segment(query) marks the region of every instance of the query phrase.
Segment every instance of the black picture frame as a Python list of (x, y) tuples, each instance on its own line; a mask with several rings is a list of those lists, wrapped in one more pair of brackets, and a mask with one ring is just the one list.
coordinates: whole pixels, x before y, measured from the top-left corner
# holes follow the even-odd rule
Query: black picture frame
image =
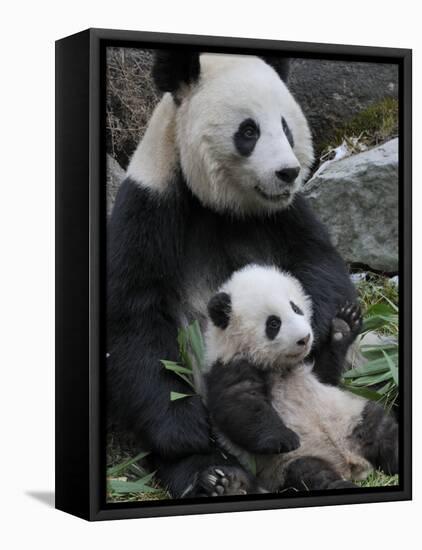
[[(411, 402), (411, 182), (412, 136), (411, 126), (412, 50), (374, 47), (306, 43), (98, 29), (89, 29), (56, 42), (56, 508), (88, 520), (99, 520), (343, 504), (406, 500), (412, 497), (411, 431), (412, 427)], [(276, 495), (252, 495), (196, 500), (152, 501), (140, 503), (107, 504), (105, 500), (105, 469), (104, 376), (102, 359), (105, 355), (104, 344), (104, 303), (106, 198), (105, 189), (105, 50), (106, 46), (127, 46), (145, 48), (163, 47), (180, 49), (199, 48), (214, 52), (268, 54), (278, 53), (293, 57), (396, 63), (399, 68), (399, 122), (400, 310), (400, 363), (401, 373), (400, 404), (401, 428), (399, 485), (395, 487), (382, 487), (345, 491), (340, 494), (329, 492), (280, 498)]]

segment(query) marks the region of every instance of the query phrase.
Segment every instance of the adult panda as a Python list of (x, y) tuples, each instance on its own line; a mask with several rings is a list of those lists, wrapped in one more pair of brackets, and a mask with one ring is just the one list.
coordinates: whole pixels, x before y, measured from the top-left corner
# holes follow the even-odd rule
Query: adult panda
[[(337, 385), (345, 355), (332, 345), (330, 337), (331, 321), (340, 303), (355, 297), (345, 264), (331, 244), (326, 230), (310, 210), (299, 191), (313, 161), (311, 134), (303, 112), (275, 70), (262, 59), (252, 56), (159, 52), (154, 60), (153, 75), (158, 88), (165, 93), (154, 111), (145, 134), (134, 154), (116, 198), (108, 229), (107, 375), (109, 408), (112, 419), (134, 435), (141, 445), (150, 449), (158, 477), (174, 497), (213, 494), (207, 475), (214, 468), (237, 478), (243, 478), (242, 491), (254, 490), (254, 482), (235, 460), (222, 454), (210, 438), (208, 414), (199, 396), (170, 402), (170, 391), (190, 393), (182, 380), (163, 368), (160, 359), (178, 360), (177, 332), (179, 327), (195, 319), (205, 323), (207, 302), (216, 289), (236, 270), (252, 262), (270, 263), (289, 271), (298, 278), (313, 302), (314, 349), (315, 371), (323, 382)], [(286, 432), (285, 450), (294, 448), (298, 439)]]
[[(266, 491), (276, 492), (281, 489), (294, 491), (357, 488), (353, 481), (365, 479), (375, 466), (390, 475), (398, 473), (398, 425), (394, 418), (385, 412), (382, 406), (334, 386), (321, 383), (307, 359), (313, 343), (312, 314), (312, 300), (307, 296), (298, 280), (287, 273), (273, 267), (250, 265), (236, 272), (211, 299), (208, 306), (211, 321), (206, 330), (206, 361), (202, 391), (223, 447), (247, 467), (250, 462), (250, 453), (255, 456), (256, 474), (259, 485)], [(349, 303), (340, 308), (333, 320), (331, 334), (333, 346), (346, 351), (361, 327), (360, 307)], [(209, 472), (209, 479), (216, 495), (230, 494), (232, 481), (220, 472)], [(283, 452), (286, 430), (292, 430), (299, 436), (300, 444), (289, 452)]]

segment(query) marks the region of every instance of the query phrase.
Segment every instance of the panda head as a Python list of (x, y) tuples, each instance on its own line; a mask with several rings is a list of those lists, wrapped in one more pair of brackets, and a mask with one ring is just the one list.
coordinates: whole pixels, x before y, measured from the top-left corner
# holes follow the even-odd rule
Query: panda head
[(208, 305), (209, 319), (206, 334), (207, 364), (211, 365), (218, 360), (226, 363), (235, 358), (245, 357), (262, 368), (271, 367), (283, 368), (301, 363), (310, 352), (313, 342), (313, 334), (311, 326), (312, 309), (311, 302), (296, 278), (273, 267), (266, 267), (255, 265), (250, 265), (234, 273), (229, 281), (223, 285), (217, 294), (212, 297)]
[(174, 137), (178, 159), (187, 183), (193, 193), (203, 204), (216, 210), (234, 212), (240, 214), (269, 212), (285, 208), (290, 204), (308, 174), (313, 158), (311, 134), (303, 112), (276, 71), (262, 59), (255, 56), (162, 52), (157, 54), (153, 70), (153, 75), (158, 88), (166, 93), (161, 102), (173, 104), (167, 110), (174, 118)]

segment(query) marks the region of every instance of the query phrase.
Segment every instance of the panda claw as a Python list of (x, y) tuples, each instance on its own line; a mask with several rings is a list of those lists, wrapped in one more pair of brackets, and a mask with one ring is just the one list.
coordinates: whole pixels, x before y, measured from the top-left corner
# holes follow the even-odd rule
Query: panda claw
[(220, 476), (220, 477), (225, 478), (225, 476), (224, 472), (220, 469), (215, 468), (217, 469), (213, 470), (216, 471), (214, 472)]
[(216, 485), (217, 481), (217, 477), (213, 476), (215, 475), (209, 474), (207, 477), (207, 478), (211, 485)]

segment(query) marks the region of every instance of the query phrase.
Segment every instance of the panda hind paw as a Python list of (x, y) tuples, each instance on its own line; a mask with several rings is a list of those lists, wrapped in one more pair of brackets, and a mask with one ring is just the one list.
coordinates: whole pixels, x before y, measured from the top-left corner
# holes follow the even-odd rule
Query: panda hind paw
[(220, 467), (214, 466), (208, 468), (200, 473), (193, 496), (209, 497), (235, 495), (244, 495), (251, 493), (260, 492), (254, 479), (244, 470), (238, 466), (227, 466), (225, 465)]

